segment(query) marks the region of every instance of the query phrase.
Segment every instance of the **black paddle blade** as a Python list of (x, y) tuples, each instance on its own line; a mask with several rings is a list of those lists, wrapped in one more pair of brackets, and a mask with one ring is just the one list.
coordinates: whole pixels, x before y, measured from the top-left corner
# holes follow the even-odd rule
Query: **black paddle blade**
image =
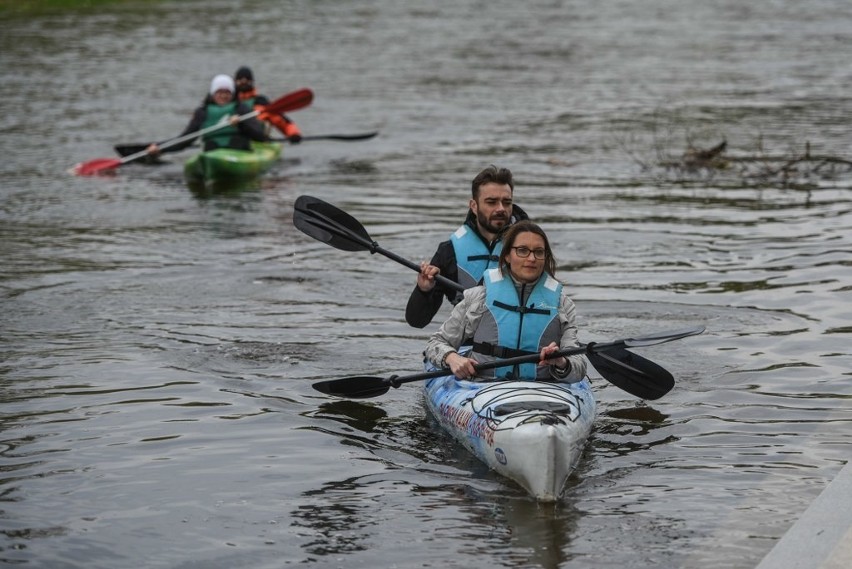
[(646, 336), (631, 338), (625, 340), (624, 345), (631, 347), (639, 347), (655, 345), (703, 333), (705, 330), (705, 326), (698, 326), (696, 327), (668, 332), (663, 332)]
[(151, 143), (146, 144), (119, 144), (114, 146), (115, 151), (122, 157), (137, 153), (146, 150)]
[(656, 400), (668, 393), (674, 386), (674, 378), (666, 369), (651, 361), (625, 349), (615, 348), (604, 351), (599, 351), (590, 350), (587, 354), (588, 360), (604, 379), (623, 390), (641, 399)]
[(312, 385), (316, 390), (329, 395), (354, 399), (366, 399), (376, 397), (384, 394), (390, 389), (391, 385), (390, 381), (380, 377), (361, 376), (342, 379), (317, 382)]
[(303, 136), (301, 140), (303, 141), (318, 140), (327, 140), (350, 141), (358, 141), (370, 139), (378, 135), (378, 131), (373, 131), (373, 132), (354, 134), (337, 134), (313, 135)]
[(339, 249), (347, 251), (354, 251), (371, 250), (373, 243), (372, 239), (363, 226), (354, 218), (347, 213), (326, 202), (314, 197), (304, 195), (297, 198), (294, 206), (293, 223), (301, 231), (311, 237)]
[[(123, 157), (129, 156), (146, 150), (151, 143), (146, 144), (120, 144), (114, 146), (116, 153)], [(159, 156), (147, 156), (134, 161), (143, 164), (163, 164), (164, 162)]]

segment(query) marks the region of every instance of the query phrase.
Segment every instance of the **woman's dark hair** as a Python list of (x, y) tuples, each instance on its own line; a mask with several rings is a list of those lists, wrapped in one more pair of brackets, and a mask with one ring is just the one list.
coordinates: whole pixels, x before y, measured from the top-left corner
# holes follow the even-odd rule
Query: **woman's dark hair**
[(509, 274), (510, 262), (509, 264), (508, 257), (512, 249), (517, 238), (521, 233), (530, 232), (541, 236), (544, 242), (545, 250), (544, 271), (555, 278), (556, 264), (549, 241), (545, 233), (540, 226), (528, 220), (522, 220), (510, 226), (502, 235), (502, 250), (499, 259), (499, 265), (505, 274)]
[(506, 168), (499, 168), (494, 165), (490, 165), (479, 173), (472, 181), (472, 198), (477, 201), (481, 185), (492, 183), (496, 183), (502, 185), (508, 185), (513, 194), (514, 187), (512, 174), (510, 170)]

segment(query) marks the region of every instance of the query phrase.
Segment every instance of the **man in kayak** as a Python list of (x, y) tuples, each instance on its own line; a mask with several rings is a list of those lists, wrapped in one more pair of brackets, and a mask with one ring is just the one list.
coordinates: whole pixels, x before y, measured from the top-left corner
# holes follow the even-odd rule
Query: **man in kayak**
[(468, 289), (480, 284), (486, 270), (497, 266), (497, 261), (502, 249), (501, 233), (515, 222), (528, 218), (527, 214), (513, 203), (513, 178), (510, 170), (492, 165), (479, 172), (472, 182), (472, 197), (469, 202), (469, 210), (464, 223), (451, 235), (449, 240), (440, 243), (430, 262), (423, 261), (416, 285), (407, 303), (405, 316), (408, 324), (417, 328), (423, 328), (430, 323), (440, 308), (445, 297), (454, 305), (463, 298), (460, 292), (443, 286), (434, 279), (438, 273)]
[[(258, 93), (254, 83), (252, 70), (246, 66), (241, 66), (236, 72), (234, 77), (238, 100), (258, 110), (262, 110), (262, 106), (269, 104), (269, 98)], [(284, 114), (273, 114), (261, 113), (259, 116), (260, 120), (267, 122), (281, 131), (290, 143), (297, 144), (301, 141), (302, 135), (298, 126)]]
[[(574, 305), (562, 284), (555, 278), (556, 262), (547, 236), (539, 226), (528, 220), (523, 220), (511, 226), (505, 233), (497, 268), (486, 271), (482, 285), (466, 290), (449, 317), (431, 337), (423, 354), (436, 367), (449, 368), (456, 377), (466, 379), (477, 375), (475, 364), (525, 355), (540, 354), (538, 363), (525, 363), (495, 368), (480, 372), (480, 377), (514, 380), (576, 382), (586, 377), (587, 364), (583, 354), (552, 357), (555, 352), (579, 346)], [(468, 338), (473, 339), (470, 357), (460, 355), (458, 351)]]
[[(180, 137), (224, 122), (229, 125), (203, 135), (203, 147), (205, 151), (221, 148), (228, 148), (240, 150), (251, 150), (251, 141), (265, 142), (269, 140), (262, 122), (255, 117), (239, 121), (238, 116), (253, 112), (251, 107), (237, 101), (235, 97), (235, 83), (229, 75), (219, 74), (212, 79), (209, 92), (202, 105), (195, 110), (192, 118)], [(196, 139), (190, 138), (184, 142), (171, 146), (167, 151), (174, 152), (190, 146)], [(150, 155), (160, 154), (160, 148), (155, 142), (146, 149)]]

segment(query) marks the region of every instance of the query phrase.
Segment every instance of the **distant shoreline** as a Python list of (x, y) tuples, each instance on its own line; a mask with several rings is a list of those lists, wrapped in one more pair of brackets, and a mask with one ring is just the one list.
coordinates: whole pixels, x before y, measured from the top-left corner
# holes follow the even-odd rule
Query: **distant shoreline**
[(84, 12), (102, 6), (113, 4), (120, 4), (141, 3), (140, 0), (0, 0), (0, 15), (41, 15), (60, 12), (67, 10), (72, 10)]

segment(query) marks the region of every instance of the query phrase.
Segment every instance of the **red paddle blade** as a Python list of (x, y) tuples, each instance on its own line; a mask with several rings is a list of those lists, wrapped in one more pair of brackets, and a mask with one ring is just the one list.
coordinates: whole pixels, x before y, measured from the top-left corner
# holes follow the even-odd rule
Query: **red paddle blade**
[(285, 95), (273, 101), (264, 107), (263, 111), (266, 112), (279, 114), (303, 108), (307, 106), (312, 102), (313, 97), (313, 93), (310, 89), (304, 88)]
[(79, 163), (73, 167), (72, 172), (76, 175), (86, 176), (93, 175), (113, 170), (122, 165), (122, 161), (119, 159), (107, 158), (98, 158), (87, 162)]

